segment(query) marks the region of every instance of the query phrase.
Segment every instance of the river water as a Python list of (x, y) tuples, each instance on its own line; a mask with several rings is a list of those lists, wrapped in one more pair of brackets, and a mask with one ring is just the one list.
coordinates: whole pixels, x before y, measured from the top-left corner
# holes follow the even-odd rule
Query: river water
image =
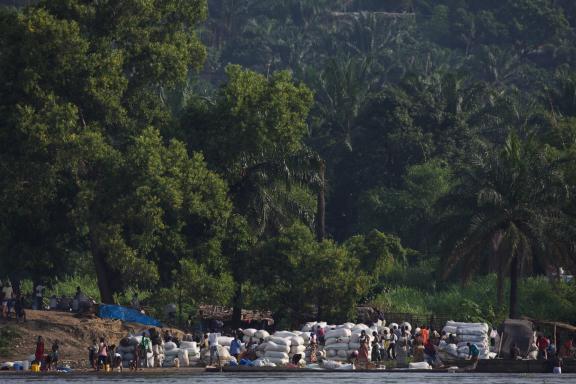
[(296, 384), (367, 384), (371, 383), (388, 384), (442, 384), (446, 383), (453, 384), (557, 384), (576, 383), (576, 375), (528, 374), (485, 374), (463, 373), (347, 373), (319, 373), (243, 373), (239, 374), (225, 373), (208, 373), (185, 375), (170, 375), (132, 376), (112, 375), (94, 376), (90, 375), (34, 376), (0, 375), (0, 382), (7, 384), (49, 382), (55, 384), (65, 384), (76, 383), (80, 384), (105, 383), (126, 384), (130, 383), (163, 384), (242, 384), (265, 383)]

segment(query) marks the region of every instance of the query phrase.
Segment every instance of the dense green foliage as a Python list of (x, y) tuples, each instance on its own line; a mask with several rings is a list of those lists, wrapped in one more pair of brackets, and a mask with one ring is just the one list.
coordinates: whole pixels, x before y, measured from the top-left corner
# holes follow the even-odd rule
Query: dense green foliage
[[(149, 292), (149, 303), (159, 306), (174, 300), (187, 312), (201, 303), (232, 304), (236, 310), (243, 306), (266, 307), (288, 323), (316, 317), (339, 320), (352, 316), (354, 304), (370, 302), (390, 311), (435, 312), (475, 319), (494, 319), (506, 311), (569, 320), (574, 308), (541, 307), (532, 298), (539, 291), (560, 307), (574, 284), (549, 285), (538, 276), (562, 266), (576, 272), (574, 252), (576, 121), (576, 8), (572, 1), (362, 0), (164, 0), (126, 1), (52, 0), (48, 1), (2, 1), (0, 21), (0, 277), (57, 283), (67, 276), (96, 276), (100, 298), (108, 303), (133, 290)], [(452, 284), (493, 273), (496, 280), (479, 280), (485, 292), (461, 293)]]
[[(508, 309), (507, 305), (499, 311), (495, 306), (494, 299), (496, 292), (496, 275), (490, 275), (474, 280), (464, 287), (457, 285), (451, 285), (440, 291), (434, 292), (403, 286), (395, 287), (388, 292), (375, 298), (375, 303), (384, 310), (396, 313), (423, 314), (440, 314), (465, 321), (487, 321), (494, 324), (502, 320)], [(525, 316), (537, 319), (556, 319), (560, 321), (572, 322), (576, 313), (576, 308), (572, 299), (574, 292), (574, 285), (559, 284), (553, 286), (547, 279), (540, 277), (531, 277), (523, 280), (519, 287), (519, 310)]]

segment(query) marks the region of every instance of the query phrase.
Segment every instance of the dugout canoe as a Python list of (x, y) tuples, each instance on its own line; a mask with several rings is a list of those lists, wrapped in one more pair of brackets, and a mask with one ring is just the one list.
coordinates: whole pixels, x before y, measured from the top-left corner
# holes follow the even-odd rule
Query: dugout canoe
[[(475, 368), (469, 361), (463, 361), (450, 364), (443, 368), (428, 370), (420, 370), (401, 368), (379, 369), (357, 369), (353, 371), (314, 369), (308, 369), (304, 368), (300, 369), (280, 367), (248, 367), (244, 366), (234, 367), (206, 367), (206, 372), (214, 372), (237, 373), (248, 372), (252, 373), (261, 372), (272, 372), (281, 373), (292, 372), (329, 373), (347, 372), (366, 373), (420, 373), (474, 372), (483, 373), (508, 373), (512, 374), (535, 373), (552, 373), (552, 363), (548, 361), (522, 360), (513, 360), (495, 359), (493, 360), (480, 360)], [(576, 373), (576, 360), (565, 360), (562, 369), (563, 373)]]

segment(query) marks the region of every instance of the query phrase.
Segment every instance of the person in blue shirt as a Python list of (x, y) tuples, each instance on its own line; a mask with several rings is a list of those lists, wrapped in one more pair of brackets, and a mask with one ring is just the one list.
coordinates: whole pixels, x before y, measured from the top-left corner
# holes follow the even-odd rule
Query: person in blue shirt
[(235, 357), (237, 360), (240, 353), (242, 345), (242, 343), (238, 337), (238, 336), (235, 332), (234, 337), (230, 345), (230, 355)]
[(467, 345), (469, 349), (469, 358), (474, 362), (478, 361), (480, 352), (478, 348), (475, 344), (469, 343), (467, 343)]

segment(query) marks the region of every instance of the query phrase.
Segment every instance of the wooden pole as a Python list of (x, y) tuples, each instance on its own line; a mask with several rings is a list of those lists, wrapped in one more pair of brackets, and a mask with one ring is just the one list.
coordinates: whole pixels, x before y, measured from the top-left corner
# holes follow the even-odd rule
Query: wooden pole
[(502, 357), (500, 355), (501, 351), (502, 343), (503, 342), (504, 330), (500, 336), (500, 340), (498, 350), (498, 357)]
[(557, 326), (558, 325), (554, 324), (554, 344), (556, 352), (557, 354), (558, 352), (557, 335)]

